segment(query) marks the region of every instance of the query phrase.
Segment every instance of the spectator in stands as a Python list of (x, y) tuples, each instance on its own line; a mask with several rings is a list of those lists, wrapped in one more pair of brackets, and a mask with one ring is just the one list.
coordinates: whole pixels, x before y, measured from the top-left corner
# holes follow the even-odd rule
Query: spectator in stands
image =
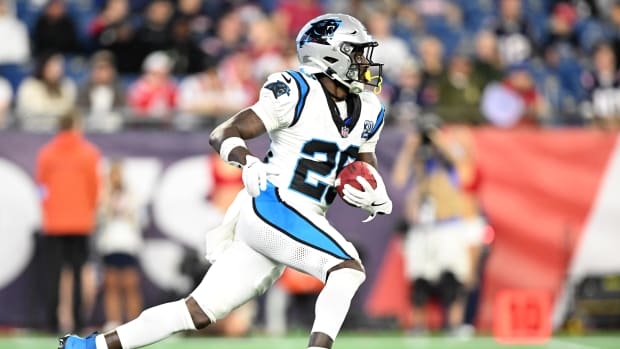
[(119, 130), (122, 125), (122, 109), (125, 104), (125, 91), (117, 76), (114, 57), (112, 53), (108, 51), (99, 51), (91, 57), (90, 75), (86, 82), (80, 87), (78, 97), (78, 106), (88, 115), (86, 120), (86, 127), (88, 130), (111, 131)]
[(481, 83), (484, 86), (493, 81), (500, 81), (502, 77), (502, 69), (497, 44), (497, 37), (493, 32), (487, 31), (481, 31), (476, 35), (475, 42), (475, 56), (473, 64), (473, 74)]
[(186, 77), (179, 85), (179, 89), (178, 106), (180, 113), (176, 122), (178, 127), (185, 129), (189, 129), (199, 126), (212, 127), (220, 121), (222, 117), (227, 117), (246, 106), (247, 101), (247, 97), (241, 88), (231, 88), (225, 85), (220, 77), (216, 66), (212, 65), (202, 73)]
[(57, 123), (60, 116), (64, 115), (74, 108), (76, 104), (76, 88), (75, 83), (64, 75), (64, 60), (61, 54), (44, 54), (37, 59), (33, 76), (25, 79), (18, 88), (16, 102), (17, 115), (23, 128), (30, 130), (48, 131), (53, 129)]
[(411, 49), (414, 49), (417, 44), (426, 34), (425, 22), (420, 14), (415, 10), (414, 6), (405, 2), (399, 4), (397, 8), (392, 13), (391, 23), (393, 32), (400, 37), (406, 40)]
[(524, 64), (519, 64), (509, 67), (507, 75), (502, 84), (504, 88), (513, 93), (522, 101), (523, 110), (514, 127), (526, 127), (537, 126), (543, 123), (548, 115), (546, 113), (547, 108), (545, 100), (536, 88), (530, 68)]
[(6, 128), (9, 124), (9, 118), (11, 105), (13, 94), (13, 92), (10, 84), (7, 80), (0, 76), (0, 129)]
[(620, 91), (620, 74), (616, 68), (616, 57), (612, 48), (608, 43), (602, 43), (596, 46), (593, 57), (594, 70), (590, 72), (584, 73), (582, 77), (582, 84), (587, 93), (587, 100), (584, 102), (583, 109), (584, 114), (591, 123), (605, 129), (618, 129), (620, 126), (620, 105), (619, 101)]
[(391, 103), (391, 115), (398, 125), (406, 127), (411, 125), (415, 119), (419, 116), (421, 111), (420, 90), (421, 78), (419, 68), (414, 60), (412, 59), (404, 63), (400, 72), (399, 76)]
[(9, 0), (0, 0), (0, 38), (11, 38), (3, 40), (0, 52), (0, 64), (24, 64), (30, 59), (30, 43), (26, 26), (15, 16), (15, 10), (13, 6), (13, 1)]
[(98, 252), (103, 256), (104, 272), (104, 307), (106, 322), (103, 329), (108, 329), (116, 327), (123, 322), (136, 318), (142, 310), (142, 297), (140, 286), (139, 264), (137, 256), (142, 244), (142, 235), (140, 226), (138, 209), (129, 189), (123, 179), (123, 170), (122, 163), (117, 161), (111, 164), (105, 189), (103, 192), (100, 209), (100, 228), (97, 239)]
[(414, 7), (422, 16), (429, 17), (440, 17), (444, 16), (449, 9), (451, 3), (447, 0), (414, 0), (413, 3)]
[(276, 25), (278, 28), (278, 32), (285, 33), (289, 37), (294, 38), (298, 34), (300, 29), (310, 20), (323, 14), (324, 11), (319, 1), (313, 0), (283, 0), (279, 2), (277, 7), (273, 14)]
[(239, 94), (240, 98), (239, 102), (241, 105), (248, 106), (255, 102), (260, 87), (254, 77), (252, 57), (246, 52), (239, 52), (230, 56), (225, 60), (221, 62), (219, 66), (220, 78), (225, 84), (225, 88)]
[(42, 13), (37, 19), (34, 27), (33, 38), (33, 47), (35, 55), (41, 55), (51, 51), (63, 53), (67, 54), (72, 53), (78, 53), (80, 49), (77, 34), (76, 26), (73, 18), (68, 14), (64, 0), (50, 0), (45, 7)]
[(230, 55), (243, 49), (244, 45), (244, 26), (239, 13), (235, 10), (228, 10), (218, 19), (215, 30), (215, 35), (204, 40), (203, 44), (203, 48), (207, 54), (220, 61)]
[(424, 38), (420, 41), (418, 51), (421, 59), (422, 69), (421, 95), (419, 99), (422, 108), (428, 108), (434, 106), (438, 100), (438, 80), (444, 69), (444, 48), (442, 43), (435, 37), (430, 36)]
[(175, 75), (182, 75), (198, 73), (204, 69), (205, 65), (206, 56), (195, 40), (191, 36), (191, 31), (189, 19), (180, 17), (174, 20), (172, 26), (172, 44), (168, 52), (173, 60), (174, 62), (174, 66), (173, 71)]
[(176, 18), (183, 18), (188, 22), (190, 34), (192, 40), (199, 42), (206, 37), (208, 30), (212, 28), (213, 22), (211, 18), (207, 16), (203, 8), (203, 1), (199, 0), (178, 0)]
[(542, 47), (547, 47), (554, 46), (556, 49), (560, 57), (566, 59), (576, 59), (580, 50), (578, 37), (575, 31), (575, 24), (577, 20), (577, 11), (574, 6), (568, 3), (558, 3), (555, 6), (549, 18), (548, 29), (548, 35)]
[(134, 29), (130, 19), (129, 5), (128, 0), (109, 0), (103, 9), (91, 23), (89, 29), (89, 34), (96, 42), (97, 48), (108, 50), (113, 53), (116, 61), (119, 72), (126, 73), (135, 73), (139, 72), (142, 61), (139, 56), (139, 52), (134, 44)]
[(94, 228), (98, 200), (99, 180), (98, 172), (99, 160), (99, 150), (81, 135), (81, 122), (78, 112), (72, 111), (60, 118), (59, 131), (53, 139), (41, 148), (38, 154), (36, 166), (36, 181), (39, 187), (43, 217), (43, 259), (45, 267), (44, 275), (40, 275), (46, 288), (41, 293), (45, 300), (46, 312), (46, 328), (54, 333), (59, 333), (57, 313), (59, 294), (59, 280), (62, 267), (69, 266), (73, 273), (73, 315), (74, 331), (80, 331), (84, 325), (82, 315), (82, 270), (89, 254), (89, 238)]
[(500, 0), (500, 12), (498, 17), (492, 27), (498, 38), (498, 44), (500, 56), (504, 65), (509, 65), (523, 62), (532, 56), (534, 52), (534, 46), (533, 35), (530, 27), (522, 15), (522, 0)]
[(379, 44), (382, 50), (376, 50), (373, 56), (373, 61), (384, 63), (384, 72), (391, 82), (396, 82), (403, 66), (407, 61), (411, 59), (411, 55), (407, 44), (401, 39), (393, 35), (391, 31), (391, 19), (388, 12), (375, 11), (370, 14), (368, 20), (368, 31)]
[(135, 43), (139, 61), (143, 61), (150, 53), (157, 51), (164, 51), (169, 49), (172, 43), (171, 28), (171, 22), (174, 9), (170, 0), (154, 0), (148, 4), (145, 12), (143, 24), (136, 30), (134, 45)]
[(480, 112), (479, 104), (483, 88), (483, 83), (475, 78), (472, 74), (472, 68), (470, 60), (466, 55), (457, 53), (451, 60), (447, 71), (443, 72), (438, 81), (438, 91), (439, 95), (438, 102), (436, 106), (436, 112), (445, 122), (452, 123), (480, 124), (485, 121)]
[(428, 30), (432, 33), (440, 38), (446, 46), (446, 51), (451, 52), (457, 45), (458, 40), (463, 28), (463, 14), (460, 7), (454, 1), (448, 0), (415, 0), (411, 2), (414, 8), (420, 15), (425, 22)]
[[(609, 30), (611, 38), (614, 51), (615, 57), (620, 57), (620, 1), (617, 1), (612, 4), (610, 11), (610, 21)], [(616, 64), (620, 70), (620, 62), (617, 61)]]
[(175, 83), (170, 74), (172, 67), (172, 63), (168, 55), (159, 51), (150, 54), (145, 60), (143, 66), (143, 75), (130, 87), (128, 103), (134, 117), (153, 119), (165, 122), (170, 121), (176, 106), (177, 94), (177, 88)]
[(272, 21), (267, 18), (262, 18), (255, 21), (250, 24), (248, 36), (249, 54), (254, 61), (254, 79), (257, 81), (265, 81), (269, 75), (275, 72), (293, 68), (285, 64), (283, 57), (283, 46), (281, 38), (283, 33), (278, 33), (275, 26)]

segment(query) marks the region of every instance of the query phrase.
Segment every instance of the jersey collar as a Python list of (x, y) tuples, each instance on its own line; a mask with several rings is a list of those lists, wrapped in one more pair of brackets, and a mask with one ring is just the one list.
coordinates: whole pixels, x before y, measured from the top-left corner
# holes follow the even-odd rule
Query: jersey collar
[(358, 94), (351, 93), (347, 94), (346, 100), (348, 117), (344, 119), (341, 117), (340, 112), (336, 104), (324, 86), (320, 84), (324, 93), (328, 105), (331, 113), (332, 119), (342, 138), (347, 138), (351, 130), (353, 130), (359, 120), (361, 111), (361, 101)]

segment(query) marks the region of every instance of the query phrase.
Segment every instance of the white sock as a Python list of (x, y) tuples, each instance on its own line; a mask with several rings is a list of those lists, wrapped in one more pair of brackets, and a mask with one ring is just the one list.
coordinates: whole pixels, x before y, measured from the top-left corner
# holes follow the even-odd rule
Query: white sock
[(319, 295), (315, 307), (315, 320), (311, 332), (321, 332), (326, 334), (334, 341), (349, 310), (351, 300), (359, 287), (365, 279), (365, 273), (349, 268), (345, 268), (334, 271), (330, 274), (326, 283), (323, 289)]
[[(167, 303), (150, 308), (143, 311), (138, 318), (118, 327), (116, 331), (122, 345), (123, 349), (130, 349), (137, 348), (160, 341), (179, 331), (186, 330), (196, 330), (193, 321), (184, 300), (180, 300), (173, 302)], [(108, 349), (103, 335), (98, 335), (96, 338), (97, 349)]]

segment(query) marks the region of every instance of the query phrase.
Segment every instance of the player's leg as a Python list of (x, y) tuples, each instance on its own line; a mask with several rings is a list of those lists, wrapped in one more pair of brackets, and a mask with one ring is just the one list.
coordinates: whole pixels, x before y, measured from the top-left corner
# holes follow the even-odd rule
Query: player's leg
[[(267, 191), (262, 192), (260, 196), (253, 199), (252, 207), (244, 207), (238, 225), (241, 239), (247, 242), (252, 248), (277, 261), (314, 276), (326, 283), (318, 298), (315, 307), (315, 319), (312, 330), (309, 347), (316, 348), (330, 348), (340, 329), (348, 312), (351, 300), (365, 278), (365, 272), (354, 246), (332, 227), (323, 215), (313, 212), (304, 212), (303, 215), (294, 208), (282, 201), (276, 189), (269, 184)], [(255, 234), (244, 234), (251, 230)]]
[(264, 293), (282, 274), (284, 266), (266, 257), (248, 246), (245, 242), (237, 240), (211, 267), (205, 277), (191, 295), (204, 311), (212, 322), (222, 319), (231, 311), (252, 299)]
[(44, 235), (41, 240), (42, 250), (41, 276), (44, 281), (45, 288), (44, 297), (45, 305), (46, 329), (53, 333), (57, 332), (59, 328), (58, 314), (60, 278), (62, 269), (63, 259), (63, 245), (62, 238), (55, 236)]
[(137, 268), (133, 264), (124, 268), (120, 272), (121, 283), (124, 291), (125, 303), (125, 314), (128, 319), (133, 319), (139, 316), (143, 305), (142, 296), (140, 288), (140, 276)]
[(439, 280), (438, 289), (440, 301), (446, 313), (445, 327), (450, 331), (457, 331), (463, 321), (464, 315), (464, 308), (465, 290), (464, 286), (456, 277), (453, 272), (447, 271), (442, 273)]
[(331, 348), (333, 342), (338, 334), (348, 312), (351, 301), (358, 289), (365, 279), (365, 272), (360, 262), (352, 259), (343, 261), (331, 268), (328, 272), (327, 280), (323, 289), (320, 293), (316, 302), (315, 309), (315, 317), (308, 346), (310, 348)]
[(411, 334), (425, 334), (427, 331), (427, 316), (426, 307), (431, 296), (433, 287), (428, 280), (421, 278), (416, 278), (412, 283), (411, 302), (413, 306), (413, 316), (414, 328)]
[(95, 343), (97, 349), (127, 349), (141, 347), (161, 340), (178, 331), (201, 329), (224, 317), (232, 310), (265, 291), (280, 275), (283, 267), (254, 251), (241, 241), (235, 241), (231, 247), (218, 259), (208, 271), (200, 285), (185, 299), (156, 306), (143, 311), (138, 318), (119, 327), (115, 330), (86, 340), (87, 344), (73, 336), (61, 339), (61, 349), (95, 349)]
[(122, 310), (120, 288), (120, 276), (121, 272), (118, 268), (108, 265), (104, 266), (104, 312), (106, 319), (106, 323), (103, 329), (107, 330), (120, 325), (122, 320)]
[(73, 277), (73, 287), (72, 310), (74, 325), (74, 331), (79, 332), (83, 325), (83, 316), (84, 312), (83, 301), (83, 280), (82, 276), (89, 252), (88, 240), (88, 236), (74, 236), (69, 238), (70, 260)]

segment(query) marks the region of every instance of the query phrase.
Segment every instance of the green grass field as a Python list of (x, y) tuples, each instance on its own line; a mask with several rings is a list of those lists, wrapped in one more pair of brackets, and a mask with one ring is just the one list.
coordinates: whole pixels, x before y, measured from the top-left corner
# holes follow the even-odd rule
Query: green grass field
[[(497, 348), (526, 349), (620, 349), (620, 336), (616, 335), (576, 337), (554, 337), (543, 345), (500, 345), (493, 338), (485, 337), (477, 337), (467, 340), (443, 337), (418, 337), (414, 338), (403, 336), (378, 336), (359, 334), (349, 334), (339, 337), (333, 348), (338, 349), (493, 349)], [(153, 349), (292, 349), (306, 349), (307, 340), (306, 336), (296, 336), (281, 338), (253, 337), (237, 339), (227, 338), (188, 338), (180, 336), (175, 336), (148, 348)], [(9, 337), (0, 337), (0, 349), (55, 349), (57, 345), (56, 338), (46, 337), (7, 336)]]

